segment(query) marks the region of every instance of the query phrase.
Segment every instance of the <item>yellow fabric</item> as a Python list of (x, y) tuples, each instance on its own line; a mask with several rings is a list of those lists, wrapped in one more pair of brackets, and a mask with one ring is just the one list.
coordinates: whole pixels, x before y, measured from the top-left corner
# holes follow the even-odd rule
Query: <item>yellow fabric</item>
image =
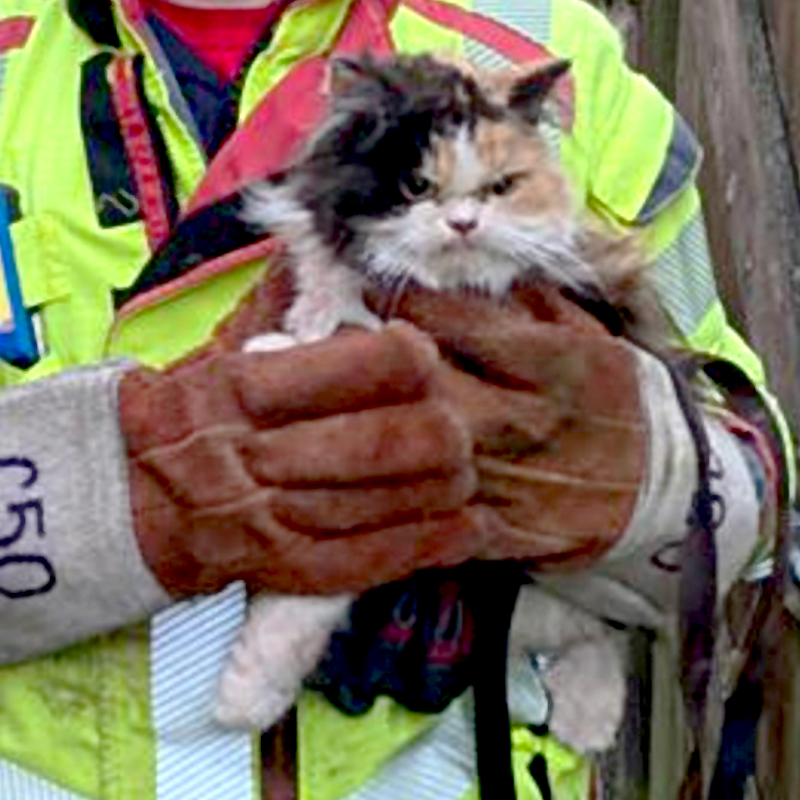
[(64, 788), (88, 798), (103, 800), (112, 797), (148, 800), (155, 797), (154, 752), (149, 720), (149, 678), (146, 630), (137, 626), (35, 661), (0, 670), (0, 756)]
[(591, 777), (590, 761), (561, 744), (551, 737), (537, 737), (525, 728), (514, 728), (512, 732), (513, 763), (516, 778), (517, 800), (542, 800), (542, 796), (530, 776), (528, 769), (534, 756), (541, 754), (546, 758), (548, 778), (553, 794), (553, 800), (587, 800)]
[(349, 717), (340, 713), (318, 693), (304, 692), (298, 705), (299, 724), (298, 728), (299, 762), (299, 800), (336, 800), (356, 790), (402, 747), (426, 732), (436, 723), (437, 716), (410, 712), (387, 697), (379, 697), (370, 711), (360, 717)]
[[(337, 800), (356, 791), (399, 750), (431, 729), (436, 723), (436, 716), (411, 713), (386, 697), (379, 697), (371, 710), (362, 717), (348, 717), (339, 713), (321, 695), (305, 691), (299, 705), (299, 714), (308, 721), (299, 728), (300, 773), (299, 800)], [(524, 727), (513, 727), (512, 732), (512, 758), (516, 782), (518, 800), (541, 800), (541, 796), (528, 771), (532, 758), (539, 753), (545, 756), (554, 800), (586, 800), (591, 774), (590, 762), (551, 737), (537, 737)], [(480, 800), (477, 786), (473, 786), (460, 800)]]
[[(536, 755), (540, 754), (545, 757), (547, 764), (547, 774), (553, 800), (585, 800), (589, 795), (591, 776), (591, 767), (589, 759), (582, 757), (561, 744), (551, 737), (537, 737), (525, 728), (513, 728), (512, 733), (512, 759), (517, 800), (543, 800), (542, 795), (529, 773), (529, 766)], [(460, 800), (481, 800), (477, 787), (473, 787)]]
[(313, 55), (321, 54), (328, 50), (345, 20), (349, 3), (342, 0), (324, 0), (319, 3), (307, 4), (301, 3), (289, 10), (277, 27), (271, 46), (256, 59), (250, 70), (243, 94), (240, 109), (240, 118), (244, 119), (267, 91), (277, 83), (298, 60)]
[[(454, 58), (462, 57), (463, 39), (459, 34), (445, 30), (408, 8), (400, 5), (392, 21), (391, 29), (395, 44), (399, 51), (410, 53), (433, 52)], [(466, 8), (470, 7), (469, 0), (456, 0), (451, 4)]]
[(557, 55), (572, 58), (576, 91), (573, 135), (563, 137), (562, 156), (588, 206), (597, 213), (631, 223), (635, 220), (656, 181), (663, 164), (673, 129), (673, 109), (649, 81), (632, 71), (623, 60), (623, 48), (619, 34), (601, 13), (580, 0), (562, 0), (553, 3), (550, 49)]
[[(30, 13), (37, 19), (29, 45), (5, 56), (0, 113), (0, 181), (17, 187), (23, 200), (23, 220), (11, 228), (26, 306), (39, 306), (49, 352), (35, 367), (25, 373), (0, 362), (0, 385), (33, 380), (75, 365), (96, 362), (108, 356), (128, 356), (152, 365), (163, 365), (203, 341), (266, 267), (265, 263), (246, 265), (114, 324), (111, 289), (129, 285), (150, 255), (140, 222), (103, 230), (98, 226), (82, 137), (78, 107), (81, 63), (96, 54), (98, 48), (70, 22), (61, 0), (4, 3), (0, 13)], [(0, 756), (90, 800), (149, 800), (155, 799), (155, 751), (150, 712), (149, 645), (147, 627), (136, 627), (94, 640), (49, 657), (0, 669)], [(205, 159), (167, 100), (157, 68), (146, 60), (144, 85), (158, 117), (172, 163), (179, 200), (186, 201), (205, 170)], [(326, 22), (315, 26), (333, 37), (348, 0), (329, 2)], [(131, 48), (140, 49), (143, 44), (126, 28), (119, 29)], [(306, 31), (315, 28), (314, 20), (305, 20)], [(265, 89), (261, 84), (251, 94), (256, 97)]]

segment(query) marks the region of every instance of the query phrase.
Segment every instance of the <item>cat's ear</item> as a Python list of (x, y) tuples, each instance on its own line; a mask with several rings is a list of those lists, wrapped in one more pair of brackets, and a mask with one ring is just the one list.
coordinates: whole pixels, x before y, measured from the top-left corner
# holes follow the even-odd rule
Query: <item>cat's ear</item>
[(372, 76), (372, 63), (370, 59), (366, 58), (361, 59), (344, 57), (334, 57), (329, 60), (327, 77), (325, 83), (326, 93), (335, 96), (341, 95), (350, 90), (357, 84)]
[(509, 108), (520, 116), (528, 123), (535, 124), (540, 120), (544, 104), (559, 79), (568, 72), (572, 63), (566, 59), (557, 59), (536, 67), (514, 80), (508, 92), (507, 101)]

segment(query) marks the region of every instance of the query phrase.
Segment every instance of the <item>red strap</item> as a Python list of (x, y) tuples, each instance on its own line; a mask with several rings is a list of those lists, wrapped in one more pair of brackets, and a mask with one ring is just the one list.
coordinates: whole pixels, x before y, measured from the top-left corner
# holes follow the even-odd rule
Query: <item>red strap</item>
[(28, 39), (34, 24), (34, 19), (30, 17), (17, 16), (8, 18), (0, 22), (0, 54), (24, 46)]
[(325, 58), (315, 57), (305, 60), (285, 76), (221, 148), (209, 167), (184, 213), (188, 214), (257, 180), (265, 178), (287, 164), (300, 142), (305, 140), (322, 118), (324, 109), (320, 88), (325, 77)]
[[(404, 5), (439, 25), (459, 32), (468, 37), (477, 41), (517, 64), (533, 64), (555, 58), (555, 55), (546, 48), (513, 28), (497, 20), (440, 0), (403, 0)], [(557, 88), (561, 109), (561, 124), (567, 130), (571, 129), (574, 119), (574, 84), (571, 75), (567, 74), (559, 83)]]
[[(208, 204), (276, 171), (287, 164), (301, 142), (305, 141), (324, 116), (325, 98), (321, 88), (326, 75), (327, 56), (314, 56), (303, 61), (279, 82), (219, 151), (190, 202), (186, 214)], [(331, 54), (355, 54), (367, 52), (386, 56), (394, 51), (389, 26), (393, 0), (355, 0), (338, 39), (331, 50)]]
[(119, 121), (128, 162), (132, 171), (150, 249), (154, 252), (169, 236), (171, 227), (164, 193), (163, 182), (153, 143), (139, 95), (132, 57), (119, 55), (111, 61), (108, 68), (108, 78), (113, 106)]

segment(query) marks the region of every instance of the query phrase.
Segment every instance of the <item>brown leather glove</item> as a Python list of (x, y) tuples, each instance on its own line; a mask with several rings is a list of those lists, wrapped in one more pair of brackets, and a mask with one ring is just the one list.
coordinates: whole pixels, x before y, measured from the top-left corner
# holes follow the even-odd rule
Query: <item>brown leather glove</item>
[(475, 294), (435, 293), (415, 289), (391, 301), (397, 314), (433, 336), (450, 365), (441, 371), (443, 396), (467, 418), (474, 440), (480, 487), (475, 501), (493, 533), (485, 558), (518, 558), (540, 569), (581, 567), (606, 552), (623, 533), (633, 511), (643, 474), (646, 449), (635, 353), (627, 343), (610, 335), (600, 322), (554, 290), (519, 290), (513, 300), (502, 302)]
[(239, 319), (228, 325), (210, 348), (163, 372), (136, 369), (123, 376), (120, 391), (122, 429), (128, 444), (135, 528), (145, 558), (166, 590), (177, 597), (216, 591), (232, 580), (244, 579), (251, 589), (298, 593), (356, 592), (403, 577), (420, 568), (455, 565), (483, 551), (484, 535), (463, 507), (476, 486), (468, 432), (442, 399), (430, 393), (439, 357), (431, 341), (405, 324), (392, 325), (381, 333), (347, 332), (321, 343), (273, 353), (243, 353), (225, 346), (238, 343), (245, 328)]

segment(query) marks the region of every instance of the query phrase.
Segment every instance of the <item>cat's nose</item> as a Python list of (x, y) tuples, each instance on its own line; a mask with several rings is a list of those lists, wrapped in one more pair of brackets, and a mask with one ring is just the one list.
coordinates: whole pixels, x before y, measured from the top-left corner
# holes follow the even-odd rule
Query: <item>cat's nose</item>
[(475, 217), (463, 216), (455, 216), (453, 217), (448, 217), (447, 222), (448, 226), (464, 237), (477, 227), (478, 222)]

